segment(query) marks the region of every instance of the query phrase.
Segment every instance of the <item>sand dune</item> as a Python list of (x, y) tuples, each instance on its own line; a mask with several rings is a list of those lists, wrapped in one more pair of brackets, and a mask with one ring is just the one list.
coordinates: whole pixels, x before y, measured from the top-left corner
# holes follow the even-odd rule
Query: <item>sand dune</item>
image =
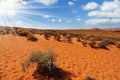
[(120, 80), (120, 50), (114, 46), (107, 46), (111, 49), (109, 50), (98, 49), (98, 50), (90, 48), (89, 46), (85, 47), (80, 43), (75, 41), (75, 39), (73, 39), (73, 44), (71, 44), (63, 42), (58, 42), (53, 39), (47, 40), (44, 39), (43, 36), (37, 35), (36, 36), (39, 40), (36, 42), (27, 41), (25, 37), (23, 37), (15, 36), (10, 34), (8, 35), (0, 35), (0, 80), (34, 80), (32, 74), (34, 71), (35, 70), (35, 66), (28, 68), (26, 72), (24, 74), (21, 70), (21, 64), (27, 57), (30, 53), (31, 51), (38, 50), (43, 51), (47, 51), (47, 49), (53, 49), (53, 50), (58, 56), (57, 61), (57, 65), (64, 70), (67, 71), (71, 72), (73, 75), (71, 75), (72, 80), (83, 80), (88, 76), (95, 78), (97, 80)]

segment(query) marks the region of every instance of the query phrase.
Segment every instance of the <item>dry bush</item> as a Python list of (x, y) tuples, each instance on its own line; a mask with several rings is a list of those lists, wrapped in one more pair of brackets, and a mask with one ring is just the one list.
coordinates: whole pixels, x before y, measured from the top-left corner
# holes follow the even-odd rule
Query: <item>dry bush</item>
[(114, 41), (106, 39), (107, 40), (100, 41), (102, 42), (98, 44), (98, 48), (108, 49), (107, 46), (107, 45), (111, 45), (109, 44), (114, 45), (115, 45)]
[(72, 75), (70, 73), (65, 71), (60, 68), (59, 69), (56, 65), (56, 57), (57, 57), (55, 53), (53, 51), (49, 50), (48, 51), (48, 52), (35, 51), (33, 52), (29, 55), (27, 60), (22, 63), (22, 68), (24, 72), (26, 68), (27, 68), (32, 64), (37, 63), (37, 65), (38, 63), (37, 68), (33, 74), (34, 78), (37, 80), (52, 80), (50, 79), (55, 80), (71, 80), (71, 77), (68, 75)]
[(115, 45), (115, 42), (114, 41), (109, 39), (106, 39), (101, 42), (104, 43), (106, 45), (112, 44), (110, 45)]
[(34, 63), (38, 63), (37, 70), (39, 72), (45, 68), (49, 70), (52, 70), (56, 65), (55, 66), (56, 59), (55, 55), (52, 51), (44, 52), (39, 51), (35, 51), (33, 52), (29, 55), (27, 60), (22, 63), (22, 68), (24, 72), (25, 68), (28, 68), (32, 62), (32, 65)]
[(93, 40), (95, 41), (99, 41), (103, 40), (102, 37), (96, 36), (98, 37), (94, 37)]
[(90, 40), (94, 38), (94, 36), (92, 35), (87, 35), (83, 38), (85, 38), (85, 40)]
[(48, 33), (44, 33), (44, 38), (47, 40), (49, 40), (50, 36), (50, 34)]
[(60, 33), (62, 36), (66, 36), (68, 34), (64, 32), (60, 32)]
[(38, 39), (33, 35), (35, 34), (33, 34), (29, 31), (25, 29), (21, 29), (17, 31), (20, 36), (24, 36), (28, 38), (26, 39), (32, 41), (37, 41)]
[(84, 47), (88, 46), (87, 45), (87, 42), (83, 40), (81, 42)]
[(91, 48), (96, 48), (96, 46), (94, 45), (96, 45), (95, 41), (90, 41), (89, 44)]
[(30, 66), (30, 62), (28, 60), (24, 61), (22, 64), (21, 62), (22, 72), (25, 72), (25, 69), (29, 67)]
[(65, 37), (65, 38), (68, 43), (72, 43), (72, 38), (70, 34), (67, 34)]
[(79, 36), (77, 39), (78, 42), (81, 42), (81, 38)]
[(0, 35), (4, 35), (7, 34), (7, 30), (0, 30)]
[(19, 29), (21, 30), (17, 31), (20, 36), (27, 36), (25, 37), (29, 36), (27, 35), (31, 33), (29, 31), (24, 29)]
[(60, 42), (61, 40), (60, 41), (61, 36), (59, 34), (55, 34), (57, 35), (54, 35), (55, 40), (56, 40)]
[(38, 39), (31, 33), (30, 32), (27, 36), (27, 39), (31, 41), (37, 41)]

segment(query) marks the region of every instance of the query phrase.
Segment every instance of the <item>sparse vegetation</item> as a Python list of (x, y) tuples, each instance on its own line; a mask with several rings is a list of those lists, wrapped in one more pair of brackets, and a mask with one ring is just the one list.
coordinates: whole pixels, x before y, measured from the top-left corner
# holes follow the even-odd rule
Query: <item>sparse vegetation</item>
[(102, 42), (98, 44), (98, 48), (107, 49), (108, 51), (108, 48), (107, 48), (105, 43), (103, 42)]
[(90, 41), (89, 44), (91, 48), (96, 48), (96, 46), (94, 45), (96, 45), (95, 41)]
[[(33, 41), (37, 41), (38, 39), (33, 35), (35, 34), (44, 35), (44, 37), (46, 40), (50, 40), (48, 39), (52, 36), (54, 36), (55, 40), (59, 41), (60, 42), (64, 41), (68, 43), (72, 43), (72, 39), (73, 37), (77, 38), (77, 41), (82, 43), (84, 46), (89, 45), (85, 43), (91, 41), (92, 41), (92, 40), (96, 42), (96, 41), (100, 41), (99, 45), (98, 43), (98, 48), (106, 48), (106, 46), (110, 44), (112, 45), (116, 45), (119, 49), (119, 45), (114, 43), (116, 42), (120, 42), (119, 34), (120, 36), (119, 30), (117, 31), (113, 31), (97, 30), (44, 30), (34, 29), (30, 28), (32, 29), (26, 28), (10, 27), (0, 27), (0, 34), (2, 35), (9, 34), (13, 34), (17, 36), (18, 36), (18, 35), (27, 37), (27, 39)], [(60, 38), (61, 40), (61, 38), (61, 36), (62, 36), (66, 39), (61, 41)], [(95, 47), (91, 44), (93, 43), (89, 43), (89, 44), (92, 48)]]
[(64, 37), (66, 38), (66, 42), (71, 43), (72, 43), (72, 38), (70, 34), (68, 34)]
[(102, 42), (98, 44), (98, 48), (99, 48), (107, 49), (108, 51), (107, 45), (111, 45), (109, 44), (114, 45), (116, 44), (111, 40), (107, 39), (102, 41), (100, 41)]
[(18, 31), (18, 33), (20, 36), (24, 36), (27, 37), (28, 40), (33, 41), (37, 41), (38, 39), (34, 36), (35, 35), (30, 32), (30, 31), (23, 29), (22, 29)]
[(59, 34), (55, 34), (57, 35), (54, 35), (55, 40), (59, 41), (60, 42), (62, 41), (60, 40), (61, 36)]
[(45, 80), (43, 79), (47, 80), (51, 80), (49, 79), (53, 78), (53, 80), (60, 80), (58, 79), (63, 80), (71, 80), (70, 76), (68, 75), (71, 74), (67, 72), (62, 70), (62, 69), (57, 67), (56, 62), (56, 55), (50, 50), (47, 52), (35, 51), (31, 53), (27, 60), (22, 63), (22, 68), (24, 72), (25, 70), (25, 69), (29, 67), (31, 63), (32, 64), (37, 63), (37, 65), (38, 63), (37, 68), (33, 75), (35, 79), (36, 78), (39, 78), (36, 80)]
[(84, 41), (81, 41), (82, 44), (85, 48), (87, 46), (87, 42), (83, 40)]
[(27, 37), (30, 33), (28, 30), (22, 29), (18, 31), (18, 34), (21, 36), (26, 36)]
[(48, 33), (44, 33), (44, 38), (47, 40), (49, 40), (50, 34)]
[(102, 37), (99, 37), (97, 36), (92, 39), (95, 41), (102, 41)]
[(28, 33), (27, 39), (33, 41), (37, 41), (38, 40), (31, 32), (29, 35)]
[(78, 42), (81, 42), (81, 40), (79, 36), (77, 39)]

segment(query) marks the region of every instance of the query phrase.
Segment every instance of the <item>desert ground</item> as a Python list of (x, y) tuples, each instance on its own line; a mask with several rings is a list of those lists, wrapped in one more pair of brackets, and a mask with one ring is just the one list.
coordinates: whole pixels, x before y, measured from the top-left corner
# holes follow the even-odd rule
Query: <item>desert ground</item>
[[(38, 50), (43, 51), (47, 51), (48, 49), (52, 49), (57, 55), (57, 60), (56, 64), (62, 69), (71, 73), (70, 78), (71, 76), (71, 80), (90, 80), (85, 78), (88, 77), (90, 77), (95, 79), (96, 80), (120, 80), (120, 48), (118, 48), (114, 45), (108, 45), (109, 50), (103, 49), (97, 49), (91, 48), (88, 44), (85, 48), (83, 45), (83, 44), (77, 41), (76, 42), (76, 38), (72, 38), (72, 44), (64, 42), (60, 42), (56, 41), (53, 37), (50, 37), (49, 40), (46, 40), (43, 35), (35, 34), (33, 35), (39, 40), (35, 42), (34, 42), (27, 40), (26, 37), (22, 36), (16, 36), (12, 34), (8, 34), (4, 35), (0, 35), (0, 80), (36, 80), (33, 76), (33, 72), (35, 71), (36, 67), (36, 65), (33, 65), (26, 69), (26, 72), (23, 72), (21, 68), (21, 64), (29, 55), (32, 51)], [(110, 35), (110, 36), (114, 36), (115, 34), (118, 38), (119, 36), (120, 35), (115, 33)]]

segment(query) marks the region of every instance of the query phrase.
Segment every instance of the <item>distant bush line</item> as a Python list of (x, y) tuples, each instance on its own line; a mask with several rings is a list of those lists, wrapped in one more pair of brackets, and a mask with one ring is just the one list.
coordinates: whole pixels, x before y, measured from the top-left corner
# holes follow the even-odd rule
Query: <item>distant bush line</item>
[[(0, 28), (0, 34), (3, 35), (8, 34), (12, 34), (16, 36), (22, 36), (27, 37), (27, 41), (28, 40), (36, 42), (38, 40), (35, 36), (35, 34), (44, 35), (44, 38), (47, 40), (49, 40), (52, 35), (56, 41), (60, 42), (64, 42), (72, 44), (73, 42), (72, 43), (72, 38), (76, 38), (77, 43), (78, 42), (82, 42), (80, 43), (84, 44), (82, 45), (86, 47), (88, 45), (92, 48), (98, 49), (98, 48), (110, 50), (106, 47), (109, 45), (114, 45), (118, 48), (120, 48), (120, 37), (106, 36), (108, 35), (104, 36), (100, 36), (96, 34), (95, 35), (91, 34), (90, 35), (90, 31), (87, 31), (86, 29), (86, 33), (84, 32), (83, 34), (81, 30), (81, 33), (78, 33), (78, 30), (75, 31), (73, 30), (74, 31), (70, 30), (72, 31), (68, 30), (69, 31), (61, 30), (42, 30), (36, 29), (22, 28), (12, 27), (14, 28), (6, 27), (7, 28), (3, 27), (5, 28)], [(99, 33), (103, 34), (100, 31), (100, 29), (98, 33)], [(64, 38), (64, 40), (61, 40), (61, 38)], [(112, 31), (115, 32), (119, 32), (117, 31)], [(104, 33), (105, 34), (108, 32)], [(92, 33), (92, 30), (91, 32)]]

